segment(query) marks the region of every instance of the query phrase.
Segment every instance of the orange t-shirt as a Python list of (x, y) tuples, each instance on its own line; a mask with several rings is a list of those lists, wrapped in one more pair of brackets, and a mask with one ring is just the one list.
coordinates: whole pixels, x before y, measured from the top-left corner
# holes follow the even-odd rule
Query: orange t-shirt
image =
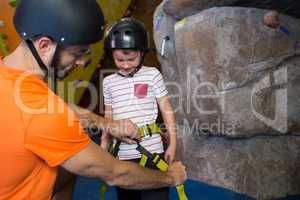
[(90, 142), (88, 136), (83, 132), (78, 119), (61, 98), (52, 93), (44, 82), (34, 75), (25, 75), (23, 71), (4, 66), (0, 59), (0, 142), (0, 200), (7, 199), (26, 200), (30, 199), (37, 200), (50, 200), (57, 173), (57, 166), (87, 146)]

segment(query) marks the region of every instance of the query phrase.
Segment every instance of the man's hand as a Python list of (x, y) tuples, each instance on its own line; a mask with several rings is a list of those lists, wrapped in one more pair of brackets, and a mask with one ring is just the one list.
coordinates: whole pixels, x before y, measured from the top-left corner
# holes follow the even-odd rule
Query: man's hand
[(176, 186), (183, 183), (187, 178), (186, 168), (181, 162), (177, 161), (178, 162), (171, 163), (168, 167), (167, 173), (172, 177), (173, 181), (173, 182), (172, 186)]
[(106, 124), (107, 130), (110, 134), (119, 139), (129, 144), (133, 144), (136, 143), (135, 139), (139, 138), (137, 133), (138, 127), (133, 123), (129, 120), (114, 120), (106, 119)]
[(127, 143), (132, 144), (136, 143), (134, 139), (138, 139), (137, 132), (138, 127), (129, 120), (113, 120), (110, 118), (104, 118), (86, 109), (79, 107), (75, 105), (72, 105), (72, 108), (80, 119), (82, 126), (85, 128), (93, 126), (97, 127), (117, 138)]

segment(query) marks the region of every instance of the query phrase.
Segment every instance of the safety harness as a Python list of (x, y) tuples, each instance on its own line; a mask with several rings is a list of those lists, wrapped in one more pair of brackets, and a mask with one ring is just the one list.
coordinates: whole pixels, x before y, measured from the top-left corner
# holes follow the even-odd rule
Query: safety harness
[[(150, 152), (141, 145), (137, 139), (137, 146), (136, 150), (140, 152), (142, 156), (139, 162), (139, 166), (145, 167), (147, 163), (149, 163), (155, 166), (161, 171), (167, 171), (168, 165), (168, 164), (159, 154)], [(150, 137), (154, 134), (160, 134), (161, 132), (160, 128), (158, 127), (156, 123), (155, 123), (148, 125), (148, 124), (138, 129), (138, 133), (141, 138)], [(184, 186), (185, 185), (181, 184), (176, 186), (176, 189), (178, 194), (179, 200), (188, 200), (187, 196), (185, 192)], [(114, 157), (117, 157), (118, 152), (121, 142), (119, 139), (118, 141), (114, 143), (110, 146), (109, 151)], [(104, 200), (104, 195), (106, 191), (107, 193), (108, 187), (106, 184), (102, 184), (101, 188), (100, 189), (100, 200)]]

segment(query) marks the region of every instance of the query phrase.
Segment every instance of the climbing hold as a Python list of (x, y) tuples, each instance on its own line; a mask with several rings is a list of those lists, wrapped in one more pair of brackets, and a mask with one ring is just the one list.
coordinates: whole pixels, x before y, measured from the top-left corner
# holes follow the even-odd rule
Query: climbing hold
[(165, 48), (166, 42), (170, 40), (170, 37), (169, 36), (165, 36), (162, 42), (161, 49), (161, 56), (164, 57), (165, 55)]
[(279, 28), (280, 31), (288, 36), (290, 36), (290, 32), (287, 27), (281, 26)]
[(3, 33), (0, 33), (0, 52), (5, 56), (9, 54), (9, 49), (5, 42), (7, 39), (7, 35)]
[(290, 32), (287, 27), (280, 25), (279, 14), (277, 11), (270, 11), (266, 13), (263, 18), (263, 23), (267, 26), (271, 28), (276, 29), (278, 28), (279, 31), (287, 35), (288, 36), (290, 36)]
[(275, 28), (273, 29), (277, 28), (280, 25), (279, 14), (277, 11), (268, 11), (263, 17), (263, 23), (267, 26), (271, 28)]
[(17, 0), (10, 0), (9, 2), (10, 6), (14, 7), (12, 8), (16, 7)]

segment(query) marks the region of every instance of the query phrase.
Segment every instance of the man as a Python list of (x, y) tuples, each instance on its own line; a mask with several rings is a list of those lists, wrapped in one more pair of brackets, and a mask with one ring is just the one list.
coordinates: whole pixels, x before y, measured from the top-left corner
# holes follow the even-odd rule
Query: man
[[(101, 179), (109, 184), (133, 189), (154, 188), (181, 184), (186, 178), (185, 167), (179, 162), (172, 163), (166, 172), (153, 171), (148, 169), (144, 169), (136, 164), (119, 161), (115, 159), (91, 141), (83, 131), (76, 116), (62, 100), (48, 89), (43, 80), (49, 79), (54, 81), (59, 73), (71, 69), (84, 62), (83, 56), (89, 52), (89, 45), (102, 39), (104, 20), (101, 10), (95, 0), (19, 0), (14, 19), (15, 28), (23, 40), (16, 50), (0, 61), (0, 125), (1, 129), (0, 136), (0, 158), (2, 162), (0, 166), (0, 199), (51, 199), (53, 188), (57, 175), (57, 167), (61, 166), (72, 173)], [(96, 118), (96, 123), (116, 137), (132, 141), (136, 136), (136, 127), (129, 123), (127, 128), (123, 130), (119, 128), (112, 130), (115, 125), (119, 127), (126, 122), (107, 122), (100, 118)]]

